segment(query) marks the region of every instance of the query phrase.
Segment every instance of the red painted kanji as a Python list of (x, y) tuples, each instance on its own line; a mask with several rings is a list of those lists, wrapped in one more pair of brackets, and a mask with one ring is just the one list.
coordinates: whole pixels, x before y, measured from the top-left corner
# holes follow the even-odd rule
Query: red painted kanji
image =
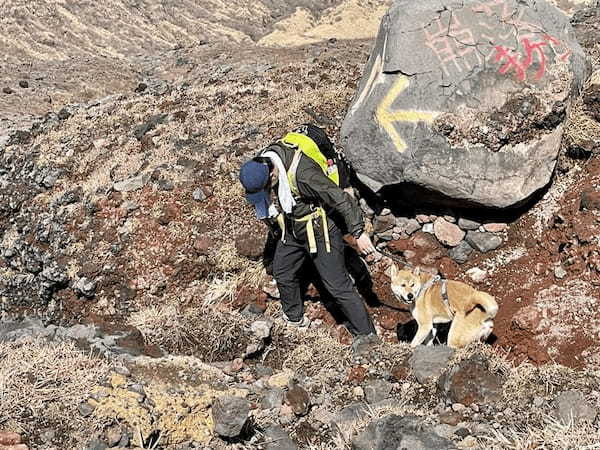
[(546, 66), (546, 58), (543, 47), (548, 46), (547, 42), (541, 42), (531, 43), (527, 37), (521, 40), (525, 53), (525, 57), (503, 46), (496, 46), (495, 62), (505, 61), (504, 65), (499, 69), (499, 73), (504, 74), (514, 68), (518, 80), (525, 81), (527, 77), (527, 69), (533, 64), (534, 58), (534, 54), (537, 54), (537, 58), (539, 62), (539, 66), (534, 79), (538, 80), (542, 78), (545, 72)]

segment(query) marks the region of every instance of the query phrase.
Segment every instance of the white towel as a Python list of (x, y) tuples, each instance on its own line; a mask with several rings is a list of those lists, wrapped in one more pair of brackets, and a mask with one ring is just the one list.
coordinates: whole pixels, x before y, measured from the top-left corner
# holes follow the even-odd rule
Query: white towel
[[(269, 158), (278, 170), (278, 196), (279, 202), (284, 212), (288, 214), (291, 213), (293, 208), (297, 204), (293, 197), (287, 176), (287, 172), (281, 159), (277, 153), (273, 151), (268, 151), (260, 155), (260, 156)], [(273, 214), (272, 208), (269, 209), (270, 214)]]

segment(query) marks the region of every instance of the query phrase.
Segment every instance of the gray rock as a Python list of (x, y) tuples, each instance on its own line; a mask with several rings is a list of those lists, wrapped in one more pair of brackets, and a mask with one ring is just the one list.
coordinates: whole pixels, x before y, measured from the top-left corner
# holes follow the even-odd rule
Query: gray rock
[(463, 405), (493, 405), (502, 401), (503, 397), (503, 393), (502, 389), (504, 380), (502, 376), (489, 370), (487, 362), (483, 356), (475, 355), (470, 358), (462, 362), (443, 374), (438, 381), (438, 387), (441, 392), (447, 399), (453, 403), (460, 403)]
[(174, 185), (172, 181), (165, 179), (159, 179), (157, 183), (158, 187), (159, 190), (164, 191), (173, 191), (174, 189)]
[(567, 274), (566, 270), (561, 266), (563, 265), (557, 265), (554, 270), (554, 274), (555, 278), (560, 279), (564, 278)]
[(264, 443), (265, 447), (265, 450), (298, 450), (298, 445), (291, 439), (286, 431), (282, 428), (278, 426), (273, 426), (265, 429), (265, 439)]
[(444, 345), (428, 346), (420, 345), (415, 348), (413, 354), (409, 360), (410, 367), (418, 382), (422, 384), (433, 378), (439, 377), (447, 365), (454, 353), (453, 349)]
[(216, 433), (223, 437), (233, 438), (240, 434), (248, 418), (250, 407), (249, 402), (243, 398), (231, 396), (224, 396), (216, 399), (212, 408), (212, 415), (214, 423), (214, 429)]
[(98, 439), (94, 439), (87, 445), (86, 450), (106, 450), (108, 447), (106, 443)]
[(396, 226), (400, 228), (400, 231), (410, 235), (417, 231), (421, 229), (421, 225), (416, 219), (412, 219), (401, 217), (396, 219)]
[(140, 125), (135, 128), (134, 133), (135, 137), (139, 140), (141, 140), (145, 134), (152, 130), (157, 126), (164, 123), (169, 115), (166, 114), (160, 114), (151, 117), (148, 121)]
[(148, 174), (141, 174), (137, 176), (129, 179), (114, 183), (113, 188), (115, 191), (122, 192), (130, 192), (142, 189), (147, 183), (150, 178)]
[(57, 336), (78, 340), (85, 340), (90, 341), (98, 335), (97, 329), (92, 325), (87, 325), (79, 324), (68, 328), (59, 328), (57, 331)]
[(488, 252), (494, 250), (498, 248), (502, 245), (503, 241), (501, 237), (492, 233), (486, 232), (469, 231), (466, 236), (466, 240), (468, 244), (479, 251), (483, 253)]
[(563, 424), (577, 423), (583, 421), (593, 422), (598, 414), (597, 410), (590, 405), (585, 399), (584, 395), (580, 391), (574, 390), (570, 390), (561, 393), (555, 400), (555, 404), (557, 409), (557, 413), (560, 420)]
[(368, 382), (363, 388), (366, 400), (370, 404), (372, 404), (388, 399), (392, 390), (392, 384), (384, 380), (378, 379)]
[(96, 282), (93, 280), (86, 277), (82, 277), (78, 279), (75, 285), (75, 289), (79, 291), (80, 293), (86, 297), (91, 298), (94, 296), (96, 288)]
[(355, 403), (344, 408), (336, 413), (331, 420), (331, 428), (341, 434), (344, 439), (349, 440), (354, 430), (354, 425), (359, 421), (363, 420), (365, 416), (369, 413), (369, 408), (363, 403)]
[(396, 219), (390, 212), (388, 214), (376, 216), (373, 225), (375, 233), (380, 234), (386, 231), (393, 229), (396, 224)]
[(192, 195), (194, 200), (200, 202), (207, 200), (208, 196), (200, 186), (199, 188), (198, 188), (194, 190)]
[(448, 254), (453, 260), (460, 264), (465, 263), (469, 258), (473, 251), (473, 248), (469, 244), (469, 243), (465, 241), (461, 241), (456, 247), (449, 249)]
[(86, 418), (92, 415), (93, 413), (95, 408), (87, 402), (83, 402), (78, 406), (78, 410), (82, 417)]
[[(411, 0), (394, 1), (382, 22), (375, 46), (341, 130), (342, 144), (361, 181), (376, 192), (385, 187), (389, 196), (420, 203), (424, 200), (455, 206), (481, 206), (503, 208), (519, 205), (550, 182), (560, 147), (567, 106), (581, 89), (589, 72), (589, 65), (566, 16), (548, 2), (509, 0), (491, 7), (483, 14), (481, 3), (476, 0), (449, 2), (442, 0), (426, 0), (415, 5)], [(532, 37), (531, 28), (545, 31)], [(511, 63), (509, 53), (521, 59)], [(562, 77), (573, 81), (564, 83)], [(532, 57), (525, 64), (527, 54)]]
[(482, 223), (468, 219), (463, 218), (459, 218), (458, 222), (458, 226), (462, 229), (467, 231), (474, 230), (478, 230)]
[(418, 450), (446, 450), (455, 449), (456, 447), (450, 440), (442, 437), (432, 431), (424, 430), (420, 419), (414, 416), (403, 417), (396, 415), (390, 415), (369, 423), (367, 428), (352, 441), (352, 450), (393, 450), (403, 449)]
[(284, 397), (284, 390), (276, 388), (268, 391), (261, 401), (262, 408), (267, 409), (271, 409), (280, 407), (283, 403)]
[(273, 322), (269, 320), (260, 320), (252, 323), (250, 327), (252, 332), (254, 336), (260, 339), (266, 339), (271, 336), (271, 331), (273, 326)]

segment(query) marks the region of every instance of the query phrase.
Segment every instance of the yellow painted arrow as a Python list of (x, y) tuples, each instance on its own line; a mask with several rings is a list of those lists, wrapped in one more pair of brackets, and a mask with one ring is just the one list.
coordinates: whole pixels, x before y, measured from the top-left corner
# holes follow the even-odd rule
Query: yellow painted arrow
[(404, 140), (396, 129), (395, 122), (405, 122), (412, 123), (425, 122), (431, 124), (435, 117), (436, 113), (413, 110), (393, 110), (392, 106), (394, 102), (409, 86), (410, 82), (406, 76), (400, 75), (377, 109), (376, 116), (379, 123), (387, 132), (397, 149), (401, 153), (405, 151), (407, 147)]

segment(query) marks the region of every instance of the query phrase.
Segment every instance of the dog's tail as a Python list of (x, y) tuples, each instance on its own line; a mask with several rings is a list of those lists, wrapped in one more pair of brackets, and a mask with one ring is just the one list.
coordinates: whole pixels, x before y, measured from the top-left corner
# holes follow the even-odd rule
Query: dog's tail
[(494, 318), (498, 311), (498, 305), (494, 297), (486, 293), (482, 293), (478, 298), (478, 302), (482, 308), (483, 308), (490, 318)]

